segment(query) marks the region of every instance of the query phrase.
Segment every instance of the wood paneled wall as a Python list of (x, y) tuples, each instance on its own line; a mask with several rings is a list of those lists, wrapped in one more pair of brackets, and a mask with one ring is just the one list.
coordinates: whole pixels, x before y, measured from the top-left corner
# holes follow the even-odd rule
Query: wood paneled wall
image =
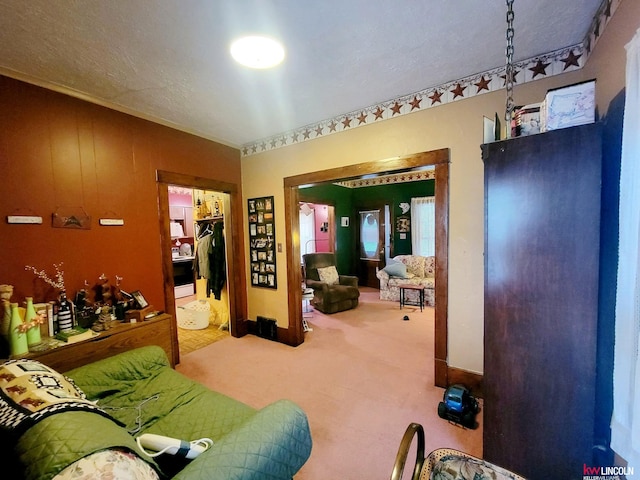
[[(140, 290), (157, 309), (164, 309), (161, 248), (156, 171), (161, 170), (219, 180), (241, 186), (240, 150), (0, 75), (0, 282), (15, 285), (14, 299), (21, 302), (25, 295), (34, 295), (36, 301), (52, 300), (55, 292), (24, 267), (30, 265), (54, 274), (53, 264), (63, 262), (67, 290), (71, 295), (87, 281), (93, 285), (102, 273), (114, 280), (116, 275), (123, 276), (122, 289)], [(52, 228), (51, 214), (71, 210), (83, 212), (91, 216), (91, 228), (87, 230)], [(6, 222), (7, 215), (35, 215), (43, 217), (43, 225), (13, 225)], [(99, 218), (124, 218), (124, 226), (99, 226)]]

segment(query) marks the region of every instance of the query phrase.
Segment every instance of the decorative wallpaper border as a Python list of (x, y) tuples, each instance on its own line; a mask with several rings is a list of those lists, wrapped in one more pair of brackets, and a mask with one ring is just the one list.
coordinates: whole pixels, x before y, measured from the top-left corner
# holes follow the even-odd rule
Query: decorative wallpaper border
[[(473, 97), (505, 88), (506, 66), (501, 66), (494, 69), (442, 84), (345, 114), (250, 143), (241, 146), (241, 155), (244, 157), (311, 140), (381, 121)], [(580, 69), (583, 67), (609, 21), (622, 0), (603, 0), (584, 39), (581, 43), (522, 61), (514, 64), (514, 86)]]
[(428, 180), (435, 179), (435, 167), (430, 167), (429, 169), (416, 171), (412, 171), (395, 174), (383, 175), (370, 178), (363, 178), (334, 182), (333, 184), (349, 188), (353, 188), (377, 186)]

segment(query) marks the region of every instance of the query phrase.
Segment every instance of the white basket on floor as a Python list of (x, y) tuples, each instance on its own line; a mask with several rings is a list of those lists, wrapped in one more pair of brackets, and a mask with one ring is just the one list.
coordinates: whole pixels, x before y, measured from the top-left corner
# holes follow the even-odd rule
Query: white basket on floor
[(184, 329), (197, 330), (207, 328), (209, 324), (210, 306), (208, 301), (204, 300), (195, 300), (197, 301), (190, 302), (182, 306), (177, 308), (177, 322), (179, 327)]

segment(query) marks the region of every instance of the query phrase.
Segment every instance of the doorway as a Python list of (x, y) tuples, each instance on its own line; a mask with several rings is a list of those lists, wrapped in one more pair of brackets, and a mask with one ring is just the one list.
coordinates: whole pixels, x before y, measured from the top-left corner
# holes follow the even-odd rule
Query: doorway
[(396, 173), (421, 169), (428, 166), (433, 166), (435, 171), (436, 261), (436, 270), (435, 343), (434, 347), (435, 367), (435, 386), (447, 387), (448, 382), (447, 349), (448, 282), (448, 272), (449, 152), (447, 148), (405, 156), (336, 168), (284, 178), (285, 217), (287, 232), (287, 271), (289, 306), (288, 316), (291, 320), (289, 325), (287, 343), (295, 346), (304, 342), (304, 331), (302, 327), (302, 310), (301, 291), (298, 287), (301, 282), (301, 271), (297, 266), (300, 256), (298, 213), (299, 194), (298, 188), (303, 185), (310, 185), (339, 180), (359, 178), (365, 175)]
[(385, 241), (384, 208), (378, 208), (376, 209), (362, 210), (358, 211), (359, 227), (357, 230), (358, 238), (358, 276), (360, 285), (375, 288), (380, 288), (376, 274), (379, 269), (384, 268), (384, 250)]
[(229, 206), (229, 195), (225, 193), (173, 185), (169, 185), (169, 213), (174, 286), (174, 294), (176, 305), (176, 320), (178, 327), (178, 342), (181, 354), (189, 353), (229, 336), (229, 309), (226, 240), (224, 225), (226, 212)]
[(299, 224), (300, 228), (300, 246), (301, 256), (308, 253), (325, 252), (333, 252), (335, 249), (336, 236), (335, 235), (335, 206), (322, 203), (300, 202)]
[[(241, 222), (235, 219), (242, 219), (241, 202), (238, 185), (222, 181), (158, 170), (156, 174), (160, 229), (161, 235), (162, 259), (164, 283), (165, 310), (177, 319), (174, 276), (172, 252), (172, 244), (169, 207), (169, 185), (215, 192), (225, 194), (224, 207), (224, 223), (226, 258), (226, 286), (228, 294), (228, 307), (229, 329), (232, 336), (239, 337), (248, 334), (246, 298), (242, 294), (246, 287), (246, 277), (244, 257), (242, 253), (242, 240)], [(174, 355), (174, 363), (178, 364), (180, 360), (180, 350), (178, 342), (178, 330), (177, 321), (172, 323), (172, 339)]]

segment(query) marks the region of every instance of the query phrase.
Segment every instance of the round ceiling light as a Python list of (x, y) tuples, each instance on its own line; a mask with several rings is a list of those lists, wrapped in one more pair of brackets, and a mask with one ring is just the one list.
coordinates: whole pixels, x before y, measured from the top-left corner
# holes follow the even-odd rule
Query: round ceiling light
[(233, 58), (239, 63), (250, 68), (261, 69), (271, 68), (281, 63), (285, 56), (284, 47), (277, 41), (267, 37), (255, 36), (249, 36), (238, 39), (231, 44), (230, 52)]

